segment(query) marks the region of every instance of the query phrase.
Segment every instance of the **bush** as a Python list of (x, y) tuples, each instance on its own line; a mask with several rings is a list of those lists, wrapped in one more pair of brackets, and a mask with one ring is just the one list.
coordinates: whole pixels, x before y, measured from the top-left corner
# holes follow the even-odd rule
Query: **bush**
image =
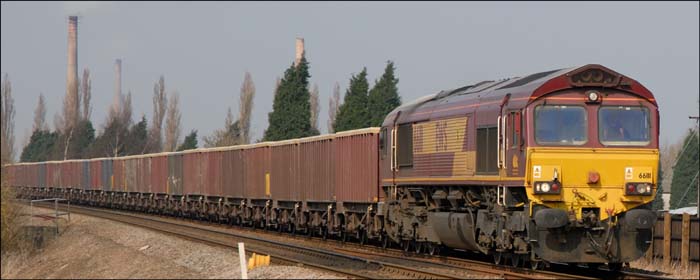
[(0, 182), (1, 195), (0, 193), (1, 205), (0, 222), (1, 234), (0, 241), (1, 245), (0, 250), (3, 255), (10, 252), (24, 249), (21, 245), (19, 232), (21, 227), (20, 220), (20, 212), (19, 205), (18, 205), (12, 201), (15, 197), (15, 193), (13, 189), (5, 184), (7, 177), (4, 173), (4, 168), (2, 168), (2, 182)]

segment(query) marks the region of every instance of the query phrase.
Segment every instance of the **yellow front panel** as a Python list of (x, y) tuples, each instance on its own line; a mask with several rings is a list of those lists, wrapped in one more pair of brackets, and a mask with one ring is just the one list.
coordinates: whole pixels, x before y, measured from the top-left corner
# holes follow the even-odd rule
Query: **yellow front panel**
[[(532, 203), (540, 204), (575, 212), (578, 219), (581, 217), (581, 208), (588, 207), (600, 207), (600, 218), (605, 220), (608, 216), (606, 210), (612, 211), (613, 215), (650, 202), (654, 199), (656, 185), (651, 195), (641, 196), (625, 195), (625, 182), (645, 182), (656, 184), (656, 178), (659, 157), (657, 149), (601, 148), (528, 148), (527, 152), (528, 158), (526, 180), (528, 195)], [(555, 195), (534, 195), (533, 184), (538, 181), (552, 181), (555, 172), (555, 168), (562, 186), (561, 194)], [(597, 172), (600, 176), (599, 182), (595, 184), (588, 184), (588, 172)], [(537, 174), (541, 178), (535, 178)]]

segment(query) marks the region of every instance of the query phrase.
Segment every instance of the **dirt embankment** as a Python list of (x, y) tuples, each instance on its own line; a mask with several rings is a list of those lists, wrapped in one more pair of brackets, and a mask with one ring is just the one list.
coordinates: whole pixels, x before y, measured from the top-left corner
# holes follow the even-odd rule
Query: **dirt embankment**
[[(237, 251), (203, 244), (111, 221), (79, 215), (71, 215), (71, 222), (62, 227), (63, 231), (59, 237), (51, 242), (42, 249), (29, 255), (23, 254), (11, 254), (2, 257), (2, 278), (181, 278), (240, 278), (238, 255)], [(337, 278), (337, 276), (320, 271), (300, 267), (286, 266), (272, 266), (253, 269), (248, 274), (250, 278)]]

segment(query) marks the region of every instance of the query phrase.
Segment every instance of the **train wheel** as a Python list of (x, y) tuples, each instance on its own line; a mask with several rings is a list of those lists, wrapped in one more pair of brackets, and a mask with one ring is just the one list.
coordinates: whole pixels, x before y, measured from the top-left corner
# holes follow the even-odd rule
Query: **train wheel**
[(621, 270), (623, 265), (623, 263), (608, 263), (608, 267), (610, 271), (614, 271), (616, 272)]
[(439, 246), (436, 244), (432, 243), (428, 243), (427, 246), (427, 252), (432, 256), (439, 254)]
[(532, 270), (537, 270), (542, 268), (542, 262), (537, 260), (530, 260), (530, 266)]
[(514, 253), (511, 253), (511, 264), (513, 267), (517, 267), (520, 266), (521, 261), (522, 257), (522, 255)]
[(311, 227), (307, 227), (306, 232), (307, 236), (309, 237), (313, 237), (313, 229)]
[(347, 234), (343, 229), (341, 232), (341, 240), (344, 244), (347, 240)]
[(421, 254), (423, 251), (424, 246), (423, 242), (415, 242), (414, 248), (414, 252), (417, 254)]
[(322, 240), (327, 240), (328, 231), (326, 227), (323, 227), (321, 230), (321, 234)]
[(502, 253), (497, 251), (494, 251), (493, 254), (494, 264), (499, 265), (501, 264), (502, 260)]
[(367, 242), (367, 235), (366, 231), (362, 230), (358, 230), (360, 231), (360, 236), (359, 241), (360, 245), (365, 245)]
[(402, 244), (402, 249), (403, 247), (404, 252), (409, 252), (411, 248), (411, 241), (409, 240), (404, 240), (400, 243)]
[(283, 225), (279, 223), (277, 225), (277, 229), (278, 233), (282, 233), (283, 231)]

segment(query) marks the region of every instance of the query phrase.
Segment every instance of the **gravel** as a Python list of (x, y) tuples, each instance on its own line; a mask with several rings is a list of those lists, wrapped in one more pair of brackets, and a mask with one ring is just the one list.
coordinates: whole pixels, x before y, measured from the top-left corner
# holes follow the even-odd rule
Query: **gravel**
[[(75, 214), (71, 214), (71, 221), (63, 228), (60, 237), (30, 256), (4, 256), (2, 262), (2, 278), (180, 278), (241, 278), (237, 250), (212, 246), (149, 230), (111, 221)], [(331, 278), (338, 279), (337, 275), (313, 269), (294, 266), (273, 266), (259, 267), (249, 271), (248, 276), (252, 279), (266, 278), (325, 279)]]

